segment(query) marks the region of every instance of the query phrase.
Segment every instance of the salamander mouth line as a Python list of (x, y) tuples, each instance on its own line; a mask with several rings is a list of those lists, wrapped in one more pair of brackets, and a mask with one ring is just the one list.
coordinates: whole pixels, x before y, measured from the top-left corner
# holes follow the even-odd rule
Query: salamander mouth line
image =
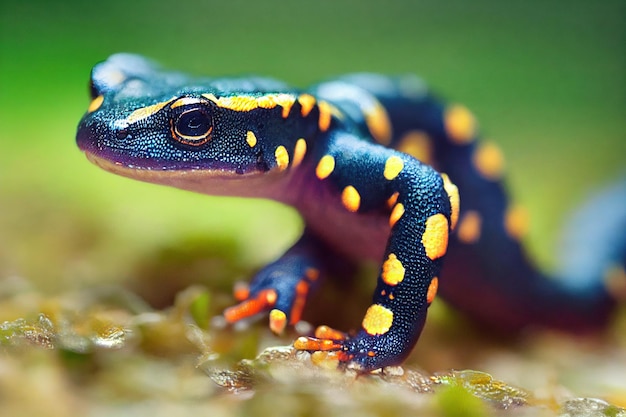
[(237, 173), (233, 171), (223, 170), (214, 170), (198, 168), (176, 169), (161, 169), (122, 163), (113, 161), (102, 157), (90, 151), (83, 151), (90, 162), (107, 171), (122, 176), (145, 181), (161, 183), (165, 182), (169, 179), (206, 180), (214, 179), (217, 180), (234, 180), (260, 176), (263, 172), (251, 172)]

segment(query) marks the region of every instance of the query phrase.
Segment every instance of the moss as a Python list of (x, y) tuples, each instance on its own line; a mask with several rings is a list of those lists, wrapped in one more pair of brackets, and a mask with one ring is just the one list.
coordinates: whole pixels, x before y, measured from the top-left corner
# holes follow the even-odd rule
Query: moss
[(454, 371), (447, 373), (434, 376), (434, 380), (436, 384), (446, 387), (455, 388), (454, 393), (459, 388), (475, 397), (490, 403), (496, 407), (505, 409), (517, 406), (527, 405), (531, 399), (531, 395), (522, 389), (511, 386), (501, 381), (494, 380), (492, 376), (484, 372), (468, 370), (462, 371)]
[(483, 417), (488, 415), (488, 411), (483, 402), (469, 391), (461, 386), (457, 385), (453, 385), (445, 387), (438, 392), (436, 396), (437, 407), (441, 411), (441, 415), (447, 417)]
[[(119, 407), (147, 400), (158, 403), (177, 404), (210, 400), (206, 405), (208, 412), (247, 415), (325, 415), (329, 416), (364, 415), (482, 416), (487, 415), (537, 415), (538, 410), (548, 416), (559, 412), (572, 416), (585, 415), (579, 411), (603, 404), (599, 415), (622, 416), (624, 409), (592, 399), (571, 400), (562, 404), (561, 412), (543, 406), (527, 391), (497, 380), (487, 373), (471, 370), (441, 372), (433, 375), (405, 367), (391, 367), (366, 375), (314, 365), (307, 353), (297, 352), (289, 345), (262, 349), (279, 341), (262, 326), (254, 326), (243, 332), (221, 327), (217, 321), (208, 319), (213, 313), (213, 293), (201, 286), (194, 285), (178, 293), (171, 308), (152, 310), (123, 289), (74, 293), (55, 298), (30, 295), (27, 302), (13, 304), (22, 294), (0, 300), (0, 304), (20, 305), (23, 317), (0, 324), (0, 342), (6, 353), (0, 360), (8, 373), (0, 374), (0, 386), (8, 384), (9, 380), (22, 381), (10, 391), (17, 398), (30, 398), (35, 392), (31, 388), (38, 374), (34, 363), (40, 363), (63, 382), (56, 387), (63, 391), (50, 396), (78, 406), (97, 407), (112, 413)], [(16, 404), (9, 401), (1, 410), (12, 410)], [(21, 372), (19, 378), (12, 372)]]

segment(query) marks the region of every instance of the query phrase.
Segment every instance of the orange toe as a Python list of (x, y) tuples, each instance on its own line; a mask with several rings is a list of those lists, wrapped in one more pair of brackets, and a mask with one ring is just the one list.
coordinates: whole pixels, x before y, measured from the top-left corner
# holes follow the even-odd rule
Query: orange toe
[(315, 338), (321, 339), (340, 340), (347, 340), (347, 334), (343, 332), (339, 331), (328, 326), (323, 325), (317, 327), (315, 331)]
[(277, 309), (272, 309), (269, 315), (269, 326), (273, 333), (278, 334), (282, 334), (286, 327), (287, 323), (287, 318), (286, 314), (282, 311)]
[(254, 298), (243, 301), (239, 304), (225, 310), (223, 314), (227, 322), (231, 324), (270, 309), (275, 305), (277, 297), (275, 290), (263, 290)]
[(310, 337), (300, 337), (294, 342), (294, 346), (296, 350), (317, 351), (334, 351), (342, 349), (342, 344), (337, 342), (333, 340), (325, 339), (321, 339)]

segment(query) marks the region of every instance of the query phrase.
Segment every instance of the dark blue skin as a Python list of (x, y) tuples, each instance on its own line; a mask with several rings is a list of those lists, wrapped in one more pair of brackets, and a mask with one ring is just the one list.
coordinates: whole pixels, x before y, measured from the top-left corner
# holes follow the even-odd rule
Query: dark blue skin
[[(396, 256), (403, 268), (401, 279), (381, 268), (372, 304), (359, 332), (352, 336), (321, 331), (316, 338), (300, 338), (295, 348), (312, 351), (327, 351), (341, 363), (365, 372), (404, 361), (418, 339), (439, 280), (440, 295), (475, 319), (498, 330), (512, 332), (537, 323), (573, 332), (593, 331), (605, 325), (616, 302), (603, 284), (604, 266), (591, 268), (593, 276), (582, 286), (548, 279), (528, 262), (518, 240), (504, 229), (508, 201), (500, 180), (483, 176), (471, 160), (477, 149), (475, 133), (466, 141), (453, 140), (446, 124), (446, 107), (432, 96), (417, 78), (354, 75), (322, 83), (302, 93), (270, 78), (200, 79), (164, 71), (143, 57), (119, 54), (96, 66), (92, 73), (92, 105), (78, 126), (77, 143), (92, 161), (111, 172), (137, 179), (209, 194), (270, 198), (294, 206), (304, 218), (307, 227), (301, 239), (280, 258), (259, 272), (249, 287), (239, 293), (240, 304), (224, 313), (230, 323), (270, 309), (270, 324), (275, 332), (297, 322), (309, 291), (336, 261), (370, 259), (385, 261)], [(454, 210), (451, 188), (433, 168), (396, 149), (412, 130), (423, 132), (430, 140), (433, 167), (447, 174), (459, 189), (461, 201), (460, 224), (469, 211), (481, 215), (480, 237), (469, 243), (448, 235)], [(611, 246), (609, 261), (623, 267), (623, 250)], [(332, 155), (335, 165), (320, 175), (320, 159)], [(264, 99), (281, 94), (275, 104), (265, 105)], [(389, 213), (401, 203), (403, 210), (399, 217)], [(356, 198), (345, 189), (353, 187), (359, 193)], [(614, 218), (624, 222), (623, 209)], [(225, 98), (243, 98), (239, 103)]]

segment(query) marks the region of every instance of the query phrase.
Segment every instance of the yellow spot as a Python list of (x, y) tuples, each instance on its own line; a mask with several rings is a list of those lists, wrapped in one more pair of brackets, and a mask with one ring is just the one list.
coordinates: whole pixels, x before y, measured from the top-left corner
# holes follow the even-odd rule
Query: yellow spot
[(324, 155), (320, 160), (316, 168), (316, 175), (318, 179), (322, 180), (326, 178), (334, 171), (335, 165), (335, 160), (333, 156), (329, 155)]
[(99, 109), (103, 103), (104, 99), (104, 95), (100, 95), (98, 96), (92, 100), (88, 107), (88, 113), (91, 113)]
[(255, 97), (249, 96), (232, 96), (228, 97), (220, 97), (216, 104), (220, 107), (229, 109), (235, 111), (247, 112), (257, 108), (258, 107), (258, 103)]
[(389, 209), (393, 208), (397, 201), (399, 197), (399, 192), (395, 192), (388, 198), (387, 203), (387, 207), (391, 208)]
[(265, 95), (255, 99), (256, 101), (256, 105), (261, 108), (270, 109), (276, 107), (276, 102), (273, 95)]
[(289, 155), (285, 147), (281, 145), (276, 148), (275, 153), (275, 157), (277, 165), (279, 170), (284, 170), (288, 167), (289, 161)]
[(307, 144), (305, 139), (303, 138), (299, 138), (296, 142), (294, 150), (294, 154), (292, 166), (295, 167), (299, 166), (306, 154), (307, 148)]
[(474, 117), (470, 111), (465, 107), (461, 105), (452, 105), (445, 110), (444, 120), (445, 128), (448, 135), (453, 142), (460, 145), (469, 143), (473, 140), (476, 133), (476, 122)]
[(293, 102), (289, 103), (283, 103), (279, 104), (283, 107), (282, 113), (282, 117), (284, 118), (286, 118), (288, 117), (293, 104)]
[(170, 107), (173, 109), (182, 106), (192, 104), (194, 104), (206, 102), (201, 99), (194, 97), (183, 97), (179, 99), (178, 99), (172, 103)]
[(517, 205), (507, 208), (504, 219), (504, 226), (509, 236), (515, 239), (520, 239), (526, 234), (529, 224), (529, 218), (528, 213), (524, 207)]
[[(275, 94), (277, 95), (273, 95), (273, 98), (276, 103), (280, 106), (287, 110), (287, 116), (296, 99), (293, 95), (289, 94)], [(284, 112), (282, 117), (286, 117)]]
[(504, 170), (504, 158), (500, 149), (494, 144), (490, 142), (484, 142), (477, 147), (473, 155), (472, 160), (475, 167), (482, 176), (489, 180), (494, 181), (500, 179)]
[(244, 100), (250, 100), (251, 105), (254, 105), (253, 109), (256, 108), (272, 109), (276, 107), (277, 103), (274, 99), (273, 95), (263, 95), (265, 96), (255, 97), (241, 96), (242, 102), (243, 104)]
[(318, 123), (319, 129), (323, 132), (327, 131), (330, 126), (331, 121), (332, 109), (330, 105), (326, 101), (321, 101), (318, 103), (319, 115), (319, 119)]
[(430, 304), (434, 299), (437, 293), (438, 289), (438, 278), (434, 277), (431, 281), (428, 288), (427, 293), (427, 303)]
[(298, 98), (298, 102), (300, 103), (301, 107), (301, 114), (304, 118), (308, 115), (315, 105), (316, 100), (315, 99), (312, 95), (306, 94), (301, 94)]
[(283, 108), (282, 113), (282, 118), (287, 118), (291, 109), (295, 101), (295, 96), (288, 94), (269, 94), (256, 98), (258, 107), (269, 109), (276, 107), (278, 105)]
[(391, 253), (385, 261), (382, 266), (382, 270), (381, 277), (384, 282), (389, 285), (394, 286), (399, 284), (404, 278), (405, 273), (405, 269), (400, 260), (398, 260), (395, 254)]
[(448, 234), (449, 228), (448, 221), (444, 215), (439, 213), (429, 217), (426, 221), (425, 230), (422, 236), (422, 243), (425, 249), (426, 254), (430, 260), (434, 260), (440, 258), (446, 253), (448, 244)]
[(431, 139), (425, 132), (417, 130), (410, 130), (400, 139), (397, 150), (412, 156), (422, 162), (427, 164), (432, 165), (433, 161), (433, 147)]
[(287, 323), (287, 319), (286, 315), (283, 311), (276, 309), (271, 309), (269, 316), (269, 326), (273, 333), (278, 334), (282, 333), (286, 327)]
[(451, 208), (451, 228), (453, 231), (456, 227), (458, 221), (460, 210), (460, 198), (458, 189), (456, 185), (451, 182), (447, 174), (443, 173), (441, 174), (444, 184), (444, 188), (448, 196), (450, 202)]
[(248, 144), (250, 147), (254, 147), (257, 143), (257, 139), (255, 135), (252, 131), (247, 131), (246, 138), (246, 140)]
[(385, 165), (383, 174), (386, 180), (392, 180), (397, 177), (404, 167), (404, 162), (400, 157), (396, 156), (392, 156), (387, 159)]
[(348, 211), (353, 212), (358, 211), (360, 204), (361, 198), (358, 192), (355, 187), (351, 186), (346, 186), (342, 192), (341, 196), (341, 200), (344, 206)]
[(158, 112), (171, 102), (172, 100), (161, 102), (156, 104), (137, 109), (130, 114), (126, 119), (126, 123), (134, 123), (138, 121), (142, 120)]
[(390, 121), (385, 109), (377, 100), (373, 106), (365, 111), (365, 121), (371, 134), (377, 142), (387, 145), (391, 142), (392, 136), (392, 129)]
[(218, 99), (214, 94), (210, 93), (209, 93), (202, 94), (203, 97), (211, 101), (216, 104), (217, 104), (219, 100)]
[(373, 304), (368, 309), (362, 322), (363, 329), (370, 335), (382, 335), (388, 332), (393, 322), (393, 318), (394, 316), (392, 311), (385, 307), (377, 304)]
[(390, 227), (393, 227), (396, 223), (403, 215), (405, 211), (403, 204), (399, 203), (393, 207), (389, 219), (389, 223)]
[(295, 101), (295, 97), (290, 94), (269, 94), (258, 97), (245, 95), (237, 96), (230, 96), (217, 98), (212, 94), (203, 94), (204, 97), (214, 102), (219, 107), (235, 111), (244, 112), (253, 110), (257, 108), (272, 109), (279, 105), (283, 108), (282, 113), (283, 118), (287, 117), (293, 104)]
[(476, 242), (480, 238), (481, 230), (482, 220), (478, 212), (474, 211), (468, 211), (464, 213), (457, 230), (457, 234), (459, 241), (467, 244), (471, 244)]

